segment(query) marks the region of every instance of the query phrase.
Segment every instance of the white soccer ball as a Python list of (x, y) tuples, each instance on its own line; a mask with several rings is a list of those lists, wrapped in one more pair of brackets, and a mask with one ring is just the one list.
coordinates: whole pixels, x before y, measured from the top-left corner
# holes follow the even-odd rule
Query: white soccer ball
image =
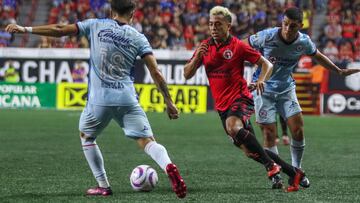
[(130, 181), (132, 188), (136, 191), (146, 191), (146, 192), (150, 191), (154, 188), (158, 181), (158, 177), (157, 173), (153, 168), (148, 165), (140, 165), (133, 169), (133, 170), (130, 176)]

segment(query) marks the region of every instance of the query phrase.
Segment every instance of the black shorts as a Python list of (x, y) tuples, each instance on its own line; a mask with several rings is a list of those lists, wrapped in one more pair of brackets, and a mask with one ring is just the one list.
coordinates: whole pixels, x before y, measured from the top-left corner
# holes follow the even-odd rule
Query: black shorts
[(230, 106), (227, 110), (223, 111), (218, 111), (220, 117), (224, 128), (226, 132), (226, 119), (231, 116), (235, 116), (241, 119), (245, 128), (252, 131), (252, 127), (250, 122), (250, 118), (251, 116), (254, 112), (254, 102), (252, 98), (245, 97), (241, 97), (243, 98), (236, 99)]

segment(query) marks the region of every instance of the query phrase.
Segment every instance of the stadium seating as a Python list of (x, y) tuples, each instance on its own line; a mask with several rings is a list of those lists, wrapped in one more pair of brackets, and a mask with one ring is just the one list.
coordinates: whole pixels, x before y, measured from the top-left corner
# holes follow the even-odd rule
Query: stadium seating
[[(297, 6), (304, 5), (303, 1), (296, 0), (292, 1), (274, 0), (244, 0), (240, 1), (206, 0), (193, 1), (193, 0), (182, 1), (164, 0), (139, 0), (137, 6), (138, 8), (135, 14), (133, 26), (147, 37), (151, 43), (154, 49), (171, 49), (180, 50), (185, 49), (192, 50), (204, 39), (208, 36), (207, 19), (209, 10), (216, 5), (220, 5), (227, 6), (233, 14), (233, 23), (232, 34), (240, 38), (244, 38), (262, 29), (273, 26), (279, 25), (284, 8), (291, 6)], [(110, 6), (107, 0), (52, 0), (47, 23), (75, 23), (80, 20), (84, 20), (90, 18), (104, 18), (109, 16), (109, 10)], [(49, 47), (85, 48), (89, 45), (82, 39), (75, 40), (72, 38), (56, 39), (50, 38), (46, 39), (42, 38), (36, 45), (29, 43), (27, 37), (24, 37), (20, 46), (30, 46), (45, 47), (44, 43)], [(311, 23), (311, 13), (309, 11), (306, 19), (308, 29), (303, 31), (306, 32), (309, 30)], [(38, 0), (33, 0), (33, 6), (36, 6)], [(48, 42), (43, 43), (44, 40)]]

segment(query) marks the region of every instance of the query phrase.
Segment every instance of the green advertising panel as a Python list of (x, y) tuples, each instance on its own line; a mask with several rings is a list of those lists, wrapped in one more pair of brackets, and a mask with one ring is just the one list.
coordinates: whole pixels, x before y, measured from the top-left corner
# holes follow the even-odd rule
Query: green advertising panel
[(26, 83), (10, 83), (0, 82), (0, 108), (55, 108), (56, 104), (56, 84), (41, 83), (32, 83), (34, 84)]

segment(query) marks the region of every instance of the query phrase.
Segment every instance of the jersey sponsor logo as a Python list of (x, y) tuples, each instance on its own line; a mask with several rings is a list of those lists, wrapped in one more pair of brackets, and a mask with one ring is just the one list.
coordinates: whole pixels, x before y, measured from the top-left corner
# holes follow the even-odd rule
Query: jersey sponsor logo
[(121, 82), (109, 82), (101, 81), (101, 87), (104, 88), (118, 89), (122, 89), (124, 88), (124, 84)]
[(60, 109), (81, 109), (85, 106), (86, 102), (87, 94), (87, 84), (82, 83), (78, 84), (74, 83), (60, 83), (57, 88), (57, 108)]
[(123, 46), (130, 46), (128, 45), (132, 43), (132, 40), (120, 35), (120, 34), (115, 32), (111, 29), (104, 29), (99, 32), (98, 35), (100, 42), (109, 43), (114, 43), (116, 47)]
[(233, 54), (234, 53), (230, 50), (228, 49), (223, 52), (223, 57), (228, 60), (232, 58)]

